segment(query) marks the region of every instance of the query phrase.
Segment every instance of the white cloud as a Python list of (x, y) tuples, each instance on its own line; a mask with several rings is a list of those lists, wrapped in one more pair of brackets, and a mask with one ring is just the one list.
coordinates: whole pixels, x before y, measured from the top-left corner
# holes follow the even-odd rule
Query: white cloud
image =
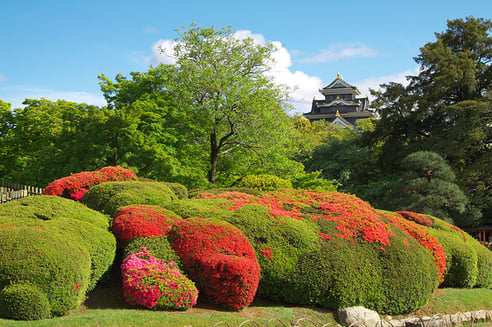
[(11, 103), (13, 108), (21, 108), (25, 106), (21, 103), (26, 99), (36, 99), (45, 98), (53, 101), (60, 100), (64, 100), (79, 103), (84, 103), (97, 106), (105, 106), (107, 103), (103, 95), (80, 91), (61, 91), (24, 86), (12, 86), (10, 87), (0, 87), (0, 93), (8, 94), (8, 96), (2, 98), (3, 101)]
[(7, 77), (3, 74), (0, 74), (0, 84), (2, 84), (2, 83), (7, 81)]
[[(311, 107), (311, 103), (313, 98), (322, 86), (322, 82), (320, 78), (315, 76), (310, 76), (301, 71), (292, 72), (289, 68), (292, 64), (291, 56), (285, 47), (282, 46), (280, 42), (274, 40), (273, 44), (278, 48), (273, 54), (274, 63), (267, 74), (274, 79), (277, 84), (282, 84), (288, 86), (292, 91), (290, 94), (290, 103), (295, 107), (295, 111), (300, 113), (309, 111)], [(161, 63), (168, 64), (176, 64), (176, 59), (173, 52), (176, 41), (168, 40), (160, 40), (152, 46), (152, 63), (157, 64)], [(248, 30), (241, 30), (234, 33), (234, 36), (240, 39), (249, 37), (253, 38), (256, 43), (261, 44), (265, 44), (266, 40), (264, 36), (260, 34), (255, 34)]]
[(377, 51), (360, 42), (353, 43), (340, 43), (331, 45), (328, 49), (324, 49), (318, 54), (314, 56), (300, 59), (299, 62), (304, 63), (323, 63), (336, 61), (347, 58), (360, 57), (369, 57), (378, 55)]
[(144, 29), (145, 34), (146, 33), (155, 34), (159, 32), (157, 28), (152, 27), (148, 27)]
[[(318, 90), (324, 86), (322, 80), (317, 76), (311, 76), (299, 70), (291, 71), (292, 62), (291, 53), (277, 41), (272, 41), (277, 49), (272, 55), (274, 62), (271, 68), (266, 74), (271, 77), (276, 83), (288, 86), (291, 91), (289, 103), (292, 104), (296, 113), (305, 113), (311, 110), (312, 101), (314, 97), (322, 98)], [(363, 56), (376, 56), (377, 52), (360, 43), (353, 43), (351, 44), (343, 44), (333, 45), (330, 50), (326, 50), (320, 55), (310, 58), (306, 58), (304, 62), (314, 62), (317, 60), (335, 60), (348, 57)], [(391, 81), (406, 84), (405, 76), (418, 74), (418, 66), (415, 69), (392, 75), (368, 78), (352, 84), (357, 86), (363, 95), (370, 95), (369, 88), (378, 89), (380, 84), (387, 83)], [(177, 42), (170, 40), (160, 40), (152, 46), (152, 60), (154, 64), (162, 63), (167, 64), (176, 64), (176, 59), (173, 53), (173, 49)], [(233, 34), (239, 39), (251, 37), (259, 44), (264, 44), (267, 42), (262, 34), (255, 34), (248, 30), (241, 30)], [(298, 54), (298, 51), (292, 51)]]
[(352, 84), (357, 86), (361, 92), (362, 96), (368, 95), (371, 100), (372, 100), (369, 89), (372, 89), (376, 90), (380, 89), (379, 85), (386, 83), (393, 82), (400, 83), (404, 85), (408, 85), (408, 80), (405, 78), (408, 76), (413, 76), (419, 74), (419, 69), (417, 66), (413, 69), (409, 69), (403, 72), (391, 75), (367, 78), (361, 81)]
[(176, 58), (174, 55), (174, 48), (177, 43), (173, 40), (160, 40), (153, 44), (152, 49), (152, 58), (151, 60), (153, 64), (168, 64), (172, 65), (176, 63)]

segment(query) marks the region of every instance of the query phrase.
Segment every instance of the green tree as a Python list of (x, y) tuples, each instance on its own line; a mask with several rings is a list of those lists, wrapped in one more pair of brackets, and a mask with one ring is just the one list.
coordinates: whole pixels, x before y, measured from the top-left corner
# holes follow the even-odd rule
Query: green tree
[(436, 34), (437, 41), (428, 43), (420, 49), (421, 53), (414, 59), (421, 66), (419, 75), (409, 77), (410, 84), (406, 87), (397, 83), (382, 84), (382, 91), (373, 92), (376, 97), (372, 107), (377, 108), (381, 118), (378, 122), (374, 131), (364, 134), (365, 145), (380, 146), (382, 151), (378, 161), (380, 170), (386, 174), (396, 171), (401, 160), (407, 155), (420, 150), (436, 151), (447, 160), (457, 175), (457, 183), (461, 186), (473, 205), (482, 209), (485, 219), (492, 219), (491, 154), (492, 127), (490, 123), (492, 103), (488, 95), (492, 87), (492, 38), (489, 34), (492, 30), (492, 21), (479, 18), (470, 17), (448, 21), (447, 30)]
[(466, 197), (459, 187), (455, 182), (456, 177), (450, 166), (446, 162), (439, 154), (428, 151), (420, 151), (409, 155), (402, 160), (400, 167), (402, 175), (392, 194), (389, 196), (391, 209), (411, 211), (432, 215), (452, 222), (452, 214), (462, 214), (468, 201)]
[(289, 155), (289, 141), (291, 125), (285, 110), (286, 88), (274, 84), (265, 73), (272, 61), (271, 56), (276, 49), (272, 43), (258, 44), (251, 38), (237, 38), (229, 27), (221, 28), (203, 28), (193, 25), (189, 28), (178, 30), (174, 54), (177, 59), (175, 65), (160, 66), (165, 70), (168, 77), (167, 90), (174, 96), (179, 108), (185, 112), (194, 125), (191, 130), (195, 135), (195, 139), (208, 154), (208, 179), (211, 184), (217, 182), (217, 172), (226, 168), (230, 169), (233, 162), (238, 166), (249, 169), (254, 165), (283, 174), (295, 174), (301, 167), (286, 159)]

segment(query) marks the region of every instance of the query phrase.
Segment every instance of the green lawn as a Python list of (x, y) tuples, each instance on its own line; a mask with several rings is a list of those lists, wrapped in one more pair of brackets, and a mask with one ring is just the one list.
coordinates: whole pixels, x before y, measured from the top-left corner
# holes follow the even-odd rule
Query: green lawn
[[(0, 326), (26, 326), (30, 327), (77, 326), (136, 326), (140, 327), (149, 326), (191, 326), (195, 327), (216, 325), (217, 327), (238, 326), (249, 319), (257, 323), (249, 322), (242, 326), (265, 326), (271, 320), (268, 326), (288, 326), (302, 318), (307, 318), (313, 321), (319, 327), (328, 323), (335, 325), (334, 313), (325, 309), (315, 308), (306, 308), (291, 306), (283, 306), (268, 302), (256, 301), (249, 307), (238, 312), (223, 311), (200, 304), (194, 309), (184, 312), (164, 312), (136, 309), (132, 309), (122, 301), (121, 292), (113, 292), (111, 286), (97, 289), (89, 295), (88, 299), (78, 311), (68, 316), (47, 320), (30, 322), (18, 321), (0, 320)], [(483, 309), (492, 310), (492, 289), (441, 289), (430, 304), (409, 316), (429, 316), (440, 313), (452, 313), (478, 310)], [(315, 326), (310, 322), (304, 321), (303, 325), (299, 322), (298, 326)], [(474, 326), (491, 326), (492, 322), (484, 324), (474, 324)]]

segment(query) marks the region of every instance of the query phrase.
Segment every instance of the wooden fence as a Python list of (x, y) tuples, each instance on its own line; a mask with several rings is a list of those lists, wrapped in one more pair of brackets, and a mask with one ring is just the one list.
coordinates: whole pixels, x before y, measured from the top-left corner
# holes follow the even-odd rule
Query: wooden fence
[(12, 183), (4, 182), (0, 182), (0, 203), (3, 203), (33, 195), (41, 195), (45, 189), (42, 188), (24, 185)]

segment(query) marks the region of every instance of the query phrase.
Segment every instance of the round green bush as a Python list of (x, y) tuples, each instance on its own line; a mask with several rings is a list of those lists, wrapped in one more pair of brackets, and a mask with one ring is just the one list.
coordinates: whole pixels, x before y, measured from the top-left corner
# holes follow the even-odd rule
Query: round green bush
[(183, 268), (181, 260), (171, 246), (167, 238), (168, 237), (141, 237), (130, 240), (125, 248), (124, 253), (124, 258), (131, 254), (137, 254), (143, 246), (149, 251), (152, 256), (163, 261), (168, 263), (172, 261), (176, 262), (180, 271), (184, 271), (181, 269)]
[(171, 210), (184, 219), (192, 217), (211, 218), (217, 218), (221, 219), (226, 216), (233, 214), (227, 208), (222, 206), (227, 200), (223, 199), (192, 199), (185, 200), (177, 200), (169, 203), (164, 206), (167, 209)]
[(187, 187), (179, 183), (174, 183), (166, 182), (165, 185), (169, 187), (174, 193), (177, 197), (179, 199), (187, 199), (188, 197), (188, 192)]
[(446, 255), (446, 269), (444, 279), (442, 286), (446, 287), (467, 288), (473, 287), (476, 283), (478, 275), (478, 259), (476, 251), (472, 247), (468, 245), (470, 242), (463, 242), (463, 236), (445, 230), (432, 228), (426, 228), (439, 242), (444, 248)]
[(11, 201), (0, 206), (0, 216), (7, 216), (14, 219), (19, 218), (27, 218), (37, 220), (55, 220), (61, 218), (69, 218), (88, 222), (96, 226), (107, 230), (109, 227), (109, 217), (94, 210), (89, 209), (84, 205), (75, 201), (57, 196), (45, 195), (40, 195), (36, 196), (31, 196)]
[(21, 283), (8, 285), (0, 291), (0, 317), (18, 320), (37, 320), (50, 318), (51, 308), (46, 294), (37, 287), (37, 286), (27, 282)]
[(17, 226), (29, 228), (44, 228), (50, 230), (56, 230), (61, 233), (65, 239), (72, 241), (74, 245), (82, 247), (88, 251), (91, 261), (91, 269), (90, 280), (88, 290), (92, 290), (100, 279), (109, 271), (115, 257), (116, 249), (116, 241), (114, 235), (108, 231), (108, 217), (75, 201), (56, 196), (45, 195), (43, 196), (33, 196), (13, 201), (1, 206), (0, 207), (0, 216), (4, 216), (0, 221), (5, 221), (6, 225), (10, 221), (15, 221)]
[(102, 212), (111, 216), (121, 207), (136, 204), (145, 204), (165, 207), (165, 205), (177, 199), (177, 197), (174, 193), (165, 183), (155, 182), (129, 181), (124, 181), (120, 182), (106, 182), (98, 184), (85, 193), (81, 201), (90, 208)]
[(22, 283), (28, 280), (47, 296), (51, 309), (51, 315), (60, 316), (79, 306), (84, 299), (89, 283), (91, 261), (88, 251), (83, 247), (68, 239), (65, 234), (55, 229), (51, 230), (45, 226), (19, 227), (12, 221), (0, 221), (0, 238), (1, 242), (0, 251), (0, 290), (13, 283)]
[(254, 189), (262, 191), (272, 191), (284, 189), (292, 189), (292, 183), (288, 180), (283, 179), (274, 175), (264, 174), (258, 175), (248, 175), (243, 178), (239, 183), (239, 185), (245, 187)]

